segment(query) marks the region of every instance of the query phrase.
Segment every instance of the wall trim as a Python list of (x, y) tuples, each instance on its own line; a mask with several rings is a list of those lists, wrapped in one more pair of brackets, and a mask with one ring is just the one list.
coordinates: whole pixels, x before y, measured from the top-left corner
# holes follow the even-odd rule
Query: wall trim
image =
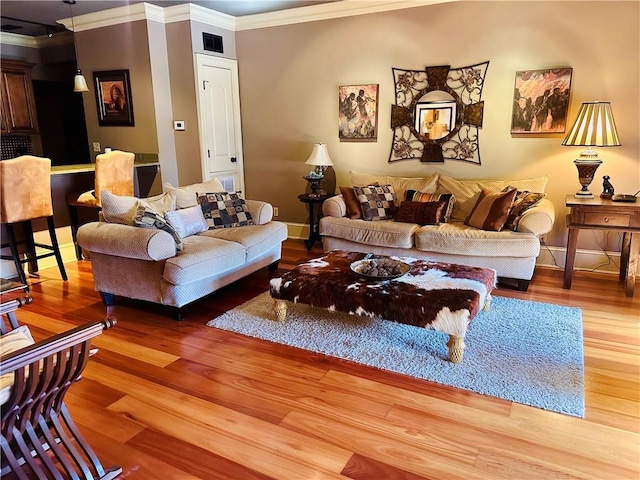
[(184, 4), (164, 8), (164, 23), (171, 23), (185, 21), (197, 21), (204, 24), (232, 31), (236, 30), (236, 17), (229, 15), (193, 4)]

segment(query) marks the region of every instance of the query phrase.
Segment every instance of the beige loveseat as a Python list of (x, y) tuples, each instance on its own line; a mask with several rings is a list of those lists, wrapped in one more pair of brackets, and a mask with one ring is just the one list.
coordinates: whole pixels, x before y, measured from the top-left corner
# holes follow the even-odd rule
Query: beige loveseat
[(251, 200), (245, 201), (255, 225), (210, 229), (176, 239), (171, 233), (155, 228), (142, 228), (132, 225), (131, 217), (140, 205), (148, 206), (168, 218), (169, 212), (186, 212), (190, 207), (197, 208), (197, 194), (223, 191), (222, 186), (217, 180), (176, 189), (165, 183), (165, 194), (149, 199), (111, 196), (108, 192), (102, 196), (102, 221), (85, 224), (78, 230), (78, 244), (89, 253), (96, 288), (107, 305), (113, 304), (114, 296), (118, 296), (147, 301), (174, 307), (177, 319), (181, 319), (182, 307), (264, 267), (276, 270), (281, 254), (281, 244), (287, 237), (287, 227), (283, 222), (272, 221), (273, 209), (269, 203)]
[(516, 283), (519, 290), (526, 291), (533, 275), (537, 256), (540, 251), (540, 237), (552, 230), (555, 218), (554, 205), (545, 197), (537, 204), (525, 211), (518, 222), (516, 230), (487, 231), (465, 225), (464, 220), (469, 216), (482, 190), (498, 193), (508, 186), (531, 192), (544, 192), (549, 176), (520, 180), (458, 180), (442, 175), (434, 174), (424, 178), (404, 178), (389, 176), (376, 176), (351, 171), (351, 186), (375, 185), (393, 185), (399, 205), (408, 189), (437, 194), (453, 194), (455, 202), (450, 221), (436, 225), (421, 226), (414, 223), (404, 223), (391, 220), (366, 221), (347, 217), (347, 204), (342, 194), (326, 200), (322, 206), (323, 216), (320, 221), (320, 231), (325, 251), (337, 249), (378, 254), (406, 256), (423, 259), (491, 268), (495, 269), (501, 283)]

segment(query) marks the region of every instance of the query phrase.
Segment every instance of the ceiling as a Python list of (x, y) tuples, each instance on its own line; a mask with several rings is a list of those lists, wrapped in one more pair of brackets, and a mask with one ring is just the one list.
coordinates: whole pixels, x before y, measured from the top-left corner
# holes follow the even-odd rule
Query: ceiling
[(47, 26), (50, 32), (66, 30), (55, 21), (71, 17), (71, 13), (76, 16), (128, 5), (144, 2), (164, 7), (187, 3), (194, 4), (236, 17), (255, 14), (264, 13), (331, 2), (339, 0), (317, 0), (313, 1), (293, 0), (202, 0), (184, 1), (162, 0), (77, 0), (76, 4), (71, 7), (60, 0), (1, 0), (0, 9), (2, 31), (12, 33), (31, 36), (39, 36), (47, 34)]

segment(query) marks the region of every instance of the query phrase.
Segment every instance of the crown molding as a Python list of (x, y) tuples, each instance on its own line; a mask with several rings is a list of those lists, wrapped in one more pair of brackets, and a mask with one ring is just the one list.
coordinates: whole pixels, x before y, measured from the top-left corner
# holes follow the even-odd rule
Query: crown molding
[[(139, 3), (137, 4), (129, 5), (77, 16), (74, 15), (73, 22), (76, 32), (85, 31), (115, 25), (143, 20), (150, 20), (164, 23), (164, 8), (146, 3)], [(74, 31), (72, 27), (71, 17), (56, 21), (62, 24), (69, 30)]]
[(248, 30), (269, 27), (309, 22), (382, 12), (459, 1), (461, 0), (344, 0), (335, 2), (295, 8), (279, 11), (239, 17), (236, 20), (236, 31)]
[(0, 44), (5, 45), (25, 47), (32, 48), (38, 48), (38, 44), (35, 37), (5, 32), (0, 32)]
[(183, 21), (197, 21), (208, 25), (226, 29), (230, 31), (236, 31), (237, 18), (233, 16), (229, 15), (189, 3), (164, 8), (164, 19), (165, 23), (171, 23)]

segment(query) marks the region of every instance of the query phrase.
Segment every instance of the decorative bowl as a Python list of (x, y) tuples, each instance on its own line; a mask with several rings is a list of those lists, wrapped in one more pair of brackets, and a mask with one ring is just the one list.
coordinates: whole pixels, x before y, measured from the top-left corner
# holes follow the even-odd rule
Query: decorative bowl
[(351, 263), (350, 268), (356, 274), (369, 279), (384, 280), (399, 278), (409, 272), (412, 266), (402, 261), (392, 259), (387, 256), (382, 258), (367, 258), (360, 260)]

